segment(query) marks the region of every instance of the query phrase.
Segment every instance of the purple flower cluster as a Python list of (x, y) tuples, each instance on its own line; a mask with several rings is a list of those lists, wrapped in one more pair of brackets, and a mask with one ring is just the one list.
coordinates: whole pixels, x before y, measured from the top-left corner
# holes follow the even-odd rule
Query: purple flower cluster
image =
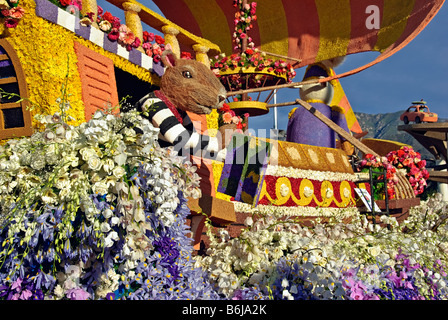
[[(439, 272), (440, 276), (447, 276), (444, 267), (438, 259), (433, 266), (433, 270), (428, 267), (422, 266), (418, 263), (411, 263), (408, 255), (403, 254), (400, 249), (400, 253), (396, 257), (397, 264), (393, 267), (390, 267), (384, 270), (383, 273), (385, 280), (385, 284), (384, 288), (375, 289), (375, 293), (382, 299), (393, 300), (427, 300), (425, 299), (435, 300), (440, 299), (440, 293), (437, 285), (435, 281), (435, 276), (433, 271)], [(424, 275), (423, 279), (430, 288), (430, 292), (425, 294), (422, 293), (419, 287), (415, 282), (415, 273), (420, 270)]]
[[(110, 294), (108, 298), (112, 299), (153, 300), (158, 299), (162, 300), (177, 299), (220, 299), (220, 297), (209, 282), (207, 273), (199, 268), (194, 268), (194, 262), (192, 258), (193, 249), (191, 240), (187, 235), (189, 231), (186, 225), (186, 218), (190, 212), (187, 206), (187, 201), (183, 193), (178, 193), (179, 204), (174, 211), (175, 221), (167, 228), (155, 213), (158, 206), (151, 197), (143, 197), (145, 208), (145, 214), (152, 226), (152, 231), (147, 231), (146, 235), (151, 241), (154, 248), (145, 254), (145, 259), (139, 263), (135, 270), (136, 277), (127, 279), (121, 283), (118, 290)], [(140, 194), (145, 194), (152, 189), (152, 185), (148, 181), (153, 177), (141, 167), (131, 179), (140, 190)]]
[(356, 277), (358, 271), (351, 268), (347, 269), (342, 272), (343, 280), (342, 285), (346, 293), (346, 299), (351, 300), (379, 300), (379, 297), (371, 285), (368, 285), (361, 280)]
[[(179, 204), (173, 213), (175, 220), (169, 227), (165, 225), (156, 211), (160, 205), (147, 195), (151, 188), (151, 174), (141, 168), (127, 181), (132, 181), (138, 188), (143, 201), (146, 220), (151, 226), (145, 234), (151, 245), (142, 253), (143, 257), (133, 261), (134, 265), (129, 265), (130, 257), (126, 225), (113, 224), (111, 220), (122, 216), (115, 200), (111, 202), (103, 195), (92, 195), (91, 199), (96, 209), (87, 213), (80, 209), (76, 211), (75, 216), (71, 216), (61, 207), (46, 206), (36, 211), (38, 204), (32, 204), (29, 209), (20, 208), (24, 214), (10, 220), (0, 230), (0, 299), (39, 299), (56, 297), (75, 300), (98, 299), (97, 291), (106, 274), (111, 270), (118, 275), (118, 290), (108, 293), (105, 299), (217, 299), (221, 298), (209, 282), (207, 273), (200, 268), (194, 268), (192, 240), (187, 236), (186, 218), (189, 213), (186, 199), (182, 192), (178, 193)], [(115, 232), (116, 236), (110, 246), (104, 246), (104, 235), (92, 224), (92, 220), (110, 227), (109, 233)], [(69, 271), (75, 267), (80, 273), (72, 277)], [(60, 274), (64, 274), (65, 279), (61, 280)], [(22, 241), (28, 236), (28, 241)]]
[(10, 286), (2, 284), (0, 286), (0, 299), (13, 300), (43, 300), (44, 295), (42, 290), (35, 288), (37, 287), (36, 282), (32, 281), (29, 278), (25, 279), (19, 278), (12, 282)]
[[(440, 260), (437, 260), (431, 269), (418, 263), (412, 263), (408, 255), (403, 254), (400, 248), (399, 253), (395, 258), (394, 266), (386, 266), (379, 270), (379, 277), (382, 282), (381, 287), (376, 287), (367, 284), (357, 277), (358, 271), (353, 269), (348, 269), (341, 274), (344, 276), (343, 286), (346, 292), (346, 299), (355, 300), (434, 300), (441, 299), (441, 295), (436, 280), (436, 273), (443, 277), (447, 276), (445, 269)], [(430, 289), (429, 292), (422, 292), (422, 288), (416, 282), (416, 272), (423, 274), (423, 280)]]
[(285, 289), (289, 293), (294, 300), (315, 300), (318, 298), (312, 293), (313, 285), (308, 279), (310, 273), (298, 260), (293, 263), (282, 258), (277, 265), (277, 269), (278, 274), (275, 281), (271, 287), (274, 300), (282, 300), (287, 299), (285, 296)]
[(248, 287), (246, 288), (242, 288), (235, 291), (233, 295), (232, 300), (268, 300), (269, 296), (264, 293), (259, 287)]

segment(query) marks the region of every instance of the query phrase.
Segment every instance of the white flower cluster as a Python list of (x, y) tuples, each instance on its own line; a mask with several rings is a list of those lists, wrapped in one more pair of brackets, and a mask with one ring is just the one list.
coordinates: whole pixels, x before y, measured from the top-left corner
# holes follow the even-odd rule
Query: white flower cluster
[[(173, 150), (160, 148), (157, 142), (159, 129), (153, 127), (151, 123), (136, 112), (127, 112), (118, 116), (97, 111), (89, 122), (84, 123), (77, 127), (67, 125), (59, 114), (40, 118), (45, 127), (44, 131), (35, 133), (29, 138), (10, 140), (0, 148), (0, 221), (10, 219), (21, 210), (29, 210), (29, 206), (38, 203), (57, 207), (63, 205), (66, 215), (65, 227), (69, 233), (72, 227), (69, 221), (73, 218), (78, 208), (82, 209), (91, 225), (103, 234), (103, 247), (111, 247), (118, 238), (118, 234), (113, 229), (114, 225), (125, 227), (129, 235), (134, 235), (133, 241), (127, 242), (133, 254), (141, 257), (133, 257), (134, 261), (142, 257), (149, 244), (144, 233), (152, 227), (146, 221), (143, 200), (135, 183), (128, 180), (141, 168), (147, 173), (146, 184), (155, 186), (148, 196), (155, 199), (159, 206), (156, 212), (168, 227), (174, 220), (174, 211), (178, 204), (178, 191), (182, 191), (188, 197), (197, 197), (201, 195), (199, 187), (199, 177), (191, 163), (176, 155)], [(109, 203), (117, 202), (117, 208), (97, 209), (92, 197), (102, 196)], [(106, 220), (101, 222), (96, 218), (100, 212)]]
[[(213, 241), (205, 256), (196, 257), (196, 266), (200, 266), (211, 274), (211, 278), (219, 288), (222, 293), (229, 297), (238, 289), (257, 286), (280, 292), (283, 299), (292, 299), (293, 295), (308, 289), (315, 299), (339, 299), (344, 298), (348, 280), (343, 273), (348, 270), (358, 270), (357, 276), (366, 283), (378, 288), (382, 286), (379, 267), (393, 266), (397, 263), (395, 258), (400, 252), (400, 248), (406, 251), (411, 264), (418, 263), (430, 266), (437, 260), (447, 265), (448, 244), (446, 237), (448, 214), (448, 207), (436, 197), (413, 209), (409, 218), (399, 226), (394, 217), (381, 216), (379, 221), (388, 224), (388, 229), (368, 222), (365, 216), (355, 215), (350, 223), (343, 223), (339, 218), (322, 225), (317, 219), (313, 227), (304, 227), (292, 219), (280, 219), (276, 216), (258, 212), (259, 219), (255, 221), (250, 217), (246, 219), (246, 227), (238, 238)], [(415, 283), (421, 288), (427, 288), (430, 297), (430, 288), (425, 279), (425, 275), (416, 273)], [(438, 288), (446, 288), (446, 278), (438, 274), (430, 274)], [(279, 262), (290, 267), (289, 271), (282, 274)], [(290, 276), (289, 280), (285, 278), (286, 273)], [(300, 266), (294, 269), (293, 265)]]

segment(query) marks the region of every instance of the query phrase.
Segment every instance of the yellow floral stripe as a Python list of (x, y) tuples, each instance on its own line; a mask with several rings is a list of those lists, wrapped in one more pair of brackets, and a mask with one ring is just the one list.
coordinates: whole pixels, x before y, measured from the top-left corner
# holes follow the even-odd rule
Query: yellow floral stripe
[(262, 51), (271, 52), (288, 57), (289, 43), (289, 36), (286, 16), (283, 5), (281, 0), (262, 0), (257, 2), (257, 22), (259, 29), (261, 48)]
[(343, 0), (333, 1), (329, 6), (327, 0), (316, 0), (315, 2), (317, 7), (320, 25), (320, 38), (319, 49), (315, 60), (316, 62), (339, 56), (345, 56), (350, 41), (351, 29), (351, 17), (350, 0)]
[[(378, 33), (378, 39), (376, 44), (374, 50), (382, 52), (399, 39), (406, 27), (408, 18), (411, 13), (413, 9), (415, 4), (415, 0), (388, 0), (384, 2), (383, 15), (382, 19), (381, 28)], [(397, 20), (397, 15), (403, 16), (403, 18)]]
[(186, 6), (187, 5), (195, 19), (201, 31), (201, 37), (210, 40), (214, 43), (219, 43), (222, 52), (232, 52), (232, 43), (231, 34), (234, 32), (229, 30), (227, 19), (225, 15), (215, 0), (196, 0), (194, 1), (185, 1)]

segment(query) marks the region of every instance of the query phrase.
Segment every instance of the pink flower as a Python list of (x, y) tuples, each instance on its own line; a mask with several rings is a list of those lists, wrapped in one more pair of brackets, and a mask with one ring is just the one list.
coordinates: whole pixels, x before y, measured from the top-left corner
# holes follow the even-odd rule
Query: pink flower
[(20, 19), (23, 17), (25, 10), (21, 7), (16, 7), (9, 10), (9, 15), (11, 18)]
[(10, 18), (9, 18), (5, 20), (5, 23), (4, 23), (7, 28), (13, 28), (17, 27), (18, 23), (18, 20)]
[(74, 0), (72, 1), (71, 1), (70, 5), (73, 5), (79, 9), (79, 11), (82, 11), (82, 2), (79, 0)]
[(66, 296), (71, 300), (85, 300), (89, 299), (90, 295), (89, 293), (80, 288), (74, 288), (76, 289), (71, 289), (66, 292)]
[(132, 32), (126, 25), (122, 24), (119, 28), (118, 30), (119, 32), (119, 36), (118, 40), (124, 44), (127, 45), (132, 45), (132, 44), (135, 40), (135, 36)]

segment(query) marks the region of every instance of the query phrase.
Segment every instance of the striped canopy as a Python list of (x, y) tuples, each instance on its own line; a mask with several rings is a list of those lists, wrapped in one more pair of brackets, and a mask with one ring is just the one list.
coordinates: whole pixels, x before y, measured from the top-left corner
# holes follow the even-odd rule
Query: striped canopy
[[(255, 45), (262, 50), (302, 60), (296, 67), (301, 67), (327, 59), (365, 51), (377, 51), (382, 53), (375, 63), (382, 60), (402, 48), (420, 33), (442, 6), (444, 0), (294, 0), (257, 0), (257, 20), (249, 34), (254, 40)], [(236, 10), (232, 5), (233, 0), (153, 0), (166, 17), (177, 24), (195, 34), (218, 44), (223, 52), (230, 55), (233, 51), (232, 36), (234, 29), (234, 17)], [(375, 17), (379, 19), (379, 29), (372, 28)], [(379, 16), (374, 16), (377, 11)]]

